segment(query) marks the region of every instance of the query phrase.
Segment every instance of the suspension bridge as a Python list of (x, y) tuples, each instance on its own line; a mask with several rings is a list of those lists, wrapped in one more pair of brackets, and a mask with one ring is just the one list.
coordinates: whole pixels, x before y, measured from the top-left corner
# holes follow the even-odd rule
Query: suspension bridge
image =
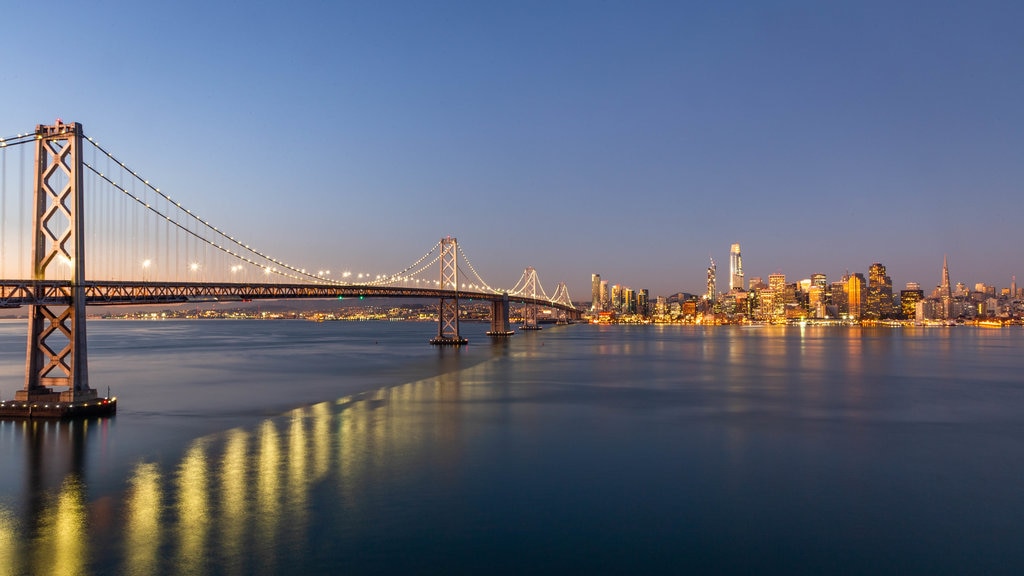
[(24, 387), (10, 400), (0, 402), (0, 416), (57, 417), (110, 413), (116, 409), (116, 398), (101, 397), (88, 381), (85, 307), (99, 305), (135, 305), (273, 299), (318, 299), (352, 297), (436, 299), (439, 303), (436, 335), (429, 342), (436, 345), (461, 345), (468, 342), (459, 332), (460, 299), (491, 301), (491, 338), (504, 338), (514, 334), (509, 321), (510, 306), (522, 305), (523, 329), (537, 329), (538, 310), (543, 307), (558, 311), (559, 318), (569, 321), (580, 317), (563, 282), (549, 298), (533, 268), (528, 266), (512, 289), (493, 288), (481, 277), (455, 237), (445, 236), (420, 257), (398, 272), (374, 275), (343, 273), (336, 278), (327, 270), (312, 270), (271, 256), (205, 220), (147, 180), (82, 131), (81, 124), (58, 121), (51, 125), (38, 125), (35, 131), (0, 139), (0, 308), (27, 307), (29, 319)]

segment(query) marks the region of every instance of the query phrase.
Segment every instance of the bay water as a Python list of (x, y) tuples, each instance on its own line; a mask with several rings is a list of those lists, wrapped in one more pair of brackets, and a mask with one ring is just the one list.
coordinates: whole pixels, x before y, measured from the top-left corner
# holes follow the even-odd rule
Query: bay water
[[(557, 326), (491, 343), (484, 324), (463, 324), (469, 347), (439, 348), (426, 345), (436, 328), (429, 323), (265, 321), (89, 321), (90, 384), (119, 397), (117, 417), (76, 423), (0, 422), (0, 574), (479, 574), (1022, 573), (1024, 561), (1024, 332), (1019, 328), (702, 327), (682, 326)], [(23, 382), (25, 323), (5, 320), (0, 323), (0, 396), (10, 398)]]

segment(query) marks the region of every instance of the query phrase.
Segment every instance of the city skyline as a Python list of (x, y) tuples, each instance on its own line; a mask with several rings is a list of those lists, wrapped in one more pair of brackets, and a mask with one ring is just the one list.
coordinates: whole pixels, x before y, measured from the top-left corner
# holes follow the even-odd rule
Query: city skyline
[[(547, 290), (565, 280), (574, 299), (586, 299), (590, 273), (654, 294), (702, 293), (709, 254), (723, 264), (717, 285), (727, 287), (724, 259), (731, 243), (742, 243), (745, 278), (784, 272), (793, 279), (821, 272), (831, 279), (883, 262), (897, 287), (913, 280), (927, 290), (941, 281), (935, 263), (948, 254), (953, 281), (1006, 286), (1024, 267), (1017, 243), (1024, 135), (1024, 51), (1016, 25), (1024, 16), (1024, 4), (992, 1), (960, 6), (913, 1), (710, 5), (695, 2), (482, 4), (468, 2), (326, 5), (309, 3), (245, 6), (216, 2), (171, 9), (161, 6), (11, 5), (4, 10), (11, 31), (1, 80), (9, 87), (0, 115), (0, 138), (58, 119), (83, 123), (86, 132), (202, 217), (278, 258), (307, 268), (392, 273), (402, 269), (445, 235), (457, 236), (480, 273), (493, 286), (512, 286), (526, 266), (535, 266)], [(72, 22), (82, 40), (62, 72), (74, 89), (51, 89), (53, 70), (38, 64), (39, 23)]]

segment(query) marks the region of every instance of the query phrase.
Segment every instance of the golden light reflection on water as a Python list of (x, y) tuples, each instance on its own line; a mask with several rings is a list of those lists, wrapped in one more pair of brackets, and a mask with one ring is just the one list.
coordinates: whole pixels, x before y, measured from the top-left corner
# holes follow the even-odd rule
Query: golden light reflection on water
[(288, 522), (288, 535), (294, 546), (298, 545), (306, 539), (306, 531), (308, 523), (308, 486), (309, 452), (307, 448), (307, 438), (305, 427), (304, 411), (296, 410), (292, 414), (289, 430), (287, 461), (288, 466), (287, 501), (286, 509), (290, 518)]
[(273, 573), (274, 569), (276, 533), (281, 524), (280, 463), (281, 457), (277, 430), (273, 420), (267, 420), (261, 425), (259, 433), (259, 450), (256, 456), (256, 470), (258, 475), (256, 481), (257, 492), (256, 497), (256, 542), (260, 566), (266, 573)]
[(130, 486), (126, 501), (125, 520), (125, 540), (124, 544), (126, 568), (125, 573), (135, 575), (146, 575), (155, 573), (157, 569), (157, 556), (162, 539), (162, 498), (159, 469), (155, 463), (140, 463), (135, 469), (130, 481)]
[(21, 538), (17, 521), (13, 513), (5, 507), (0, 507), (0, 573), (15, 574), (23, 573), (20, 550), (21, 546)]
[(38, 535), (32, 544), (33, 572), (41, 574), (58, 574), (71, 576), (86, 573), (89, 558), (88, 551), (87, 513), (82, 482), (76, 475), (66, 477), (56, 498), (43, 512), (40, 518)]
[(204, 565), (210, 520), (208, 496), (208, 476), (206, 454), (206, 439), (200, 439), (193, 443), (179, 466), (177, 479), (178, 499), (177, 513), (178, 517), (178, 551), (177, 572), (184, 574), (200, 573)]
[(247, 462), (248, 434), (240, 429), (234, 429), (228, 432), (221, 464), (220, 478), (220, 512), (218, 516), (220, 547), (223, 554), (225, 572), (231, 574), (242, 573), (243, 567), (241, 563), (247, 516), (248, 485), (247, 478), (248, 471)]
[[(124, 557), (119, 572), (127, 574), (174, 573), (201, 573), (213, 567), (226, 574), (273, 573), (283, 570), (282, 549), (292, 558), (309, 552), (313, 491), (332, 475), (336, 476), (332, 501), (356, 526), (366, 491), (376, 488), (370, 482), (378, 473), (400, 478), (409, 461), (429, 446), (440, 467), (458, 458), (457, 433), (461, 380), (456, 374), (372, 392), (293, 411), (284, 418), (266, 419), (251, 433), (238, 428), (193, 442), (177, 467), (173, 479), (163, 479), (158, 463), (141, 463), (133, 470), (124, 504)], [(60, 566), (85, 565), (85, 520), (80, 487), (70, 483), (62, 493), (63, 500), (78, 498), (77, 506), (52, 506), (49, 515), (61, 509), (62, 518), (48, 520), (54, 525), (78, 526), (78, 545), (62, 537)], [(16, 525), (0, 510), (0, 539), (18, 541)], [(425, 411), (431, 420), (421, 421), (423, 404), (445, 404)], [(37, 547), (58, 546), (52, 538)], [(39, 566), (57, 566), (59, 560)], [(77, 509), (78, 516), (65, 517)]]

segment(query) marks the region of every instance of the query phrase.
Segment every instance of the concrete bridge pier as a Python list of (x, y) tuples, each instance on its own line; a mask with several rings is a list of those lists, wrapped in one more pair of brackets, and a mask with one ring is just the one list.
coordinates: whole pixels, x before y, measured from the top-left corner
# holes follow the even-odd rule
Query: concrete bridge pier
[(508, 294), (504, 293), (502, 300), (495, 300), (491, 302), (492, 306), (491, 329), (486, 334), (493, 338), (507, 338), (511, 336), (515, 333), (510, 327), (509, 314), (509, 301)]

